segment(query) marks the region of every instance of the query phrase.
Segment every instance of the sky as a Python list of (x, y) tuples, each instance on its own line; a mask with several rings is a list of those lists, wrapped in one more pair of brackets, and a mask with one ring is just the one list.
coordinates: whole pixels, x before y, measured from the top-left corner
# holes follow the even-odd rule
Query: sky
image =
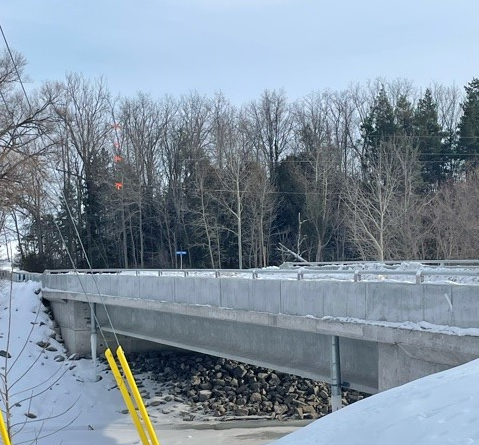
[[(172, 403), (161, 406), (172, 411), (163, 415), (155, 408), (147, 407), (161, 445), (205, 445), (231, 443), (246, 445), (315, 445), (319, 443), (323, 445), (399, 445), (408, 444), (435, 445), (439, 444), (470, 445), (479, 443), (479, 359), (469, 363), (372, 396), (326, 416), (302, 428), (285, 422), (284, 426), (252, 428), (245, 422), (230, 429), (207, 428), (215, 422), (183, 422), (177, 412), (183, 408)], [(10, 282), (0, 280), (0, 350), (7, 350), (11, 356), (7, 363), (11, 403), (22, 402), (14, 406), (12, 422), (24, 423), (26, 412), (35, 415), (14, 438), (15, 444), (38, 436), (37, 445), (138, 445), (140, 441), (129, 417), (121, 412), (124, 408), (120, 394), (105, 366), (100, 366), (94, 371), (90, 360), (69, 360), (68, 355), (52, 335), (52, 322), (45, 313), (39, 295), (34, 294), (39, 283), (13, 283), (10, 299)], [(151, 393), (151, 380), (142, 374), (136, 376)], [(37, 345), (39, 341), (48, 342), (56, 351), (43, 350)], [(4, 376), (5, 359), (0, 356), (0, 376)], [(4, 409), (4, 401), (0, 396), (0, 411)], [(44, 423), (34, 421), (48, 417)], [(29, 400), (31, 394), (39, 395)], [(99, 381), (94, 375), (102, 376)]]
[(318, 90), (339, 90), (347, 88), (351, 82), (363, 82), (381, 77), (388, 79), (408, 79), (421, 89), (434, 82), (462, 87), (479, 73), (479, 25), (479, 2), (475, 0), (395, 0), (388, 2), (376, 0), (190, 0), (87, 0), (77, 1), (55, 0), (0, 0), (1, 14), (0, 21), (10, 46), (24, 55), (28, 62), (27, 72), (36, 87), (46, 80), (61, 80), (69, 72), (79, 72), (92, 79), (104, 75), (114, 95), (132, 96), (139, 90), (158, 98), (167, 94), (176, 97), (194, 91), (210, 96), (221, 90), (233, 103), (241, 104), (257, 99), (265, 89), (284, 89), (288, 97), (293, 100)]

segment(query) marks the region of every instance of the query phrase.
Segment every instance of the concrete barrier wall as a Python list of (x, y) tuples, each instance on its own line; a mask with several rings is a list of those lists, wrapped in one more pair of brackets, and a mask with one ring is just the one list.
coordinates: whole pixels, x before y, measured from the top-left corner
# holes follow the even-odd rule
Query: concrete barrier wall
[[(221, 280), (204, 277), (175, 277), (175, 297), (174, 301), (178, 303), (183, 303), (205, 305), (209, 305), (219, 307), (221, 306)], [(158, 277), (159, 282), (160, 284), (163, 277)]]
[(258, 279), (201, 277), (170, 277), (115, 275), (89, 275), (59, 274), (44, 276), (44, 287), (74, 292), (110, 295), (123, 297), (152, 299), (162, 301), (223, 307), (242, 310), (302, 316), (325, 317), (345, 317), (373, 321), (400, 322), (416, 322), (425, 321), (433, 324), (457, 326), (463, 328), (479, 328), (479, 287), (471, 285), (393, 283), (389, 282), (343, 282), (300, 280)]
[(140, 290), (139, 288), (140, 297), (154, 300), (163, 301), (167, 301), (171, 302), (175, 301), (175, 277), (162, 277), (162, 280), (158, 280), (158, 277), (150, 276), (143, 276), (140, 281)]
[(464, 328), (471, 327), (477, 327), (479, 323), (479, 288), (472, 289), (461, 286), (452, 287), (452, 293), (451, 298), (452, 308), (449, 308), (451, 315), (451, 323), (452, 325)]

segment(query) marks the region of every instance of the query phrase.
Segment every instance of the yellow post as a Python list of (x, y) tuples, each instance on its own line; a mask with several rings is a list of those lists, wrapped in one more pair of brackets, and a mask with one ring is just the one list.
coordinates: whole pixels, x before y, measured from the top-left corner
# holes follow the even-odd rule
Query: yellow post
[(117, 355), (122, 366), (123, 371), (138, 408), (145, 424), (151, 440), (152, 445), (160, 445), (145, 407), (141, 396), (139, 392), (134, 378), (132, 374), (129, 366), (121, 346), (118, 346), (117, 351)]
[[(149, 442), (137, 413), (134, 405), (130, 395), (113, 356), (109, 348), (105, 351), (105, 355), (109, 364), (118, 386), (125, 402), (132, 418), (136, 428), (140, 436), (141, 440), (144, 445), (150, 445)], [(7, 443), (6, 445), (11, 445)]]
[(0, 410), (0, 431), (1, 435), (4, 445), (11, 445), (11, 444), (7, 429), (4, 421), (2, 412)]

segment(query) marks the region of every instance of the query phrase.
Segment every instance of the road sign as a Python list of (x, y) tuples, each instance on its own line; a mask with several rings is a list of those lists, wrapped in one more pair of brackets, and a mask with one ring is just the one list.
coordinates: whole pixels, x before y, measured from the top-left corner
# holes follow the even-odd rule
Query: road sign
[(179, 250), (180, 251), (176, 251), (176, 255), (179, 256), (180, 256), (180, 269), (182, 269), (183, 265), (183, 256), (186, 255), (187, 255), (187, 251)]

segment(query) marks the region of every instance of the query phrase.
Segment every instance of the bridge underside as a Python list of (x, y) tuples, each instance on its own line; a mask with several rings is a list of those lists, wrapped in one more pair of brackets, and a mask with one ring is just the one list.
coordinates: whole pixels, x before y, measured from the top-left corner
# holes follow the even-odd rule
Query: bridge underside
[(51, 302), (55, 318), (61, 329), (67, 347), (70, 351), (85, 354), (90, 354), (91, 313), (89, 303), (95, 306), (96, 316), (104, 333), (112, 332), (111, 323), (121, 339), (121, 344), (126, 351), (140, 351), (157, 349), (165, 345), (228, 358), (322, 381), (330, 381), (331, 335), (340, 336), (340, 349), (343, 384), (364, 392), (375, 393), (466, 362), (479, 356), (479, 347), (474, 337), (459, 337), (427, 332), (415, 332), (413, 336), (408, 330), (287, 315), (213, 307), (205, 305), (163, 302), (133, 298), (90, 295), (58, 291), (44, 291), (43, 296)]
[[(295, 331), (281, 328), (177, 314), (158, 312), (141, 309), (129, 309), (127, 318), (124, 309), (117, 307), (108, 307), (108, 313), (117, 333), (149, 341), (240, 361), (321, 381), (329, 381), (331, 373), (330, 364), (331, 336), (317, 333)], [(346, 338), (341, 338), (340, 347), (342, 362), (342, 379), (344, 384), (369, 393), (376, 392), (378, 387), (377, 358), (378, 343)], [(97, 317), (104, 330), (111, 332), (104, 308), (100, 304), (97, 308)]]

